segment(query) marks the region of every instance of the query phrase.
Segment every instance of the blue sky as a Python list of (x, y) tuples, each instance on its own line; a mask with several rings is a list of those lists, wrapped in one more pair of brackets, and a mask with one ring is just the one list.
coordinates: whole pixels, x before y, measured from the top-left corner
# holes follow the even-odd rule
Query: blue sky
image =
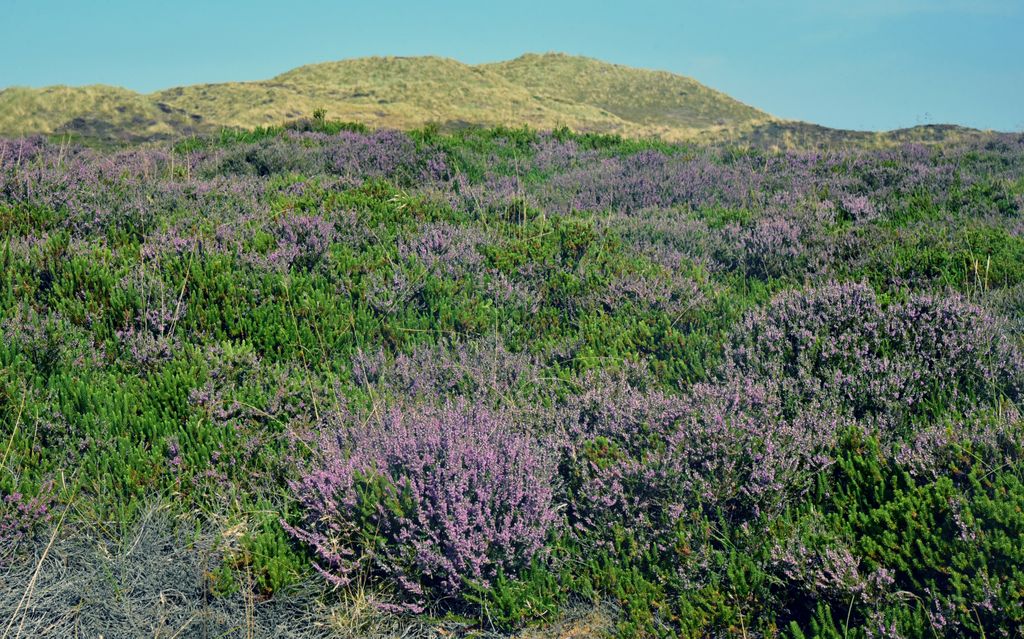
[(1004, 130), (1024, 130), (1024, 0), (637, 0), (616, 3), (596, 1), (410, 1), (334, 2), (311, 0), (229, 2), (222, 0), (0, 0), (0, 86), (109, 83), (145, 92), (181, 84), (265, 78), (306, 63), (371, 55), (443, 55), (471, 63), (508, 59), (524, 52), (562, 51), (630, 65), (661, 69), (688, 75), (775, 115), (845, 128), (888, 129), (924, 123), (947, 122)]

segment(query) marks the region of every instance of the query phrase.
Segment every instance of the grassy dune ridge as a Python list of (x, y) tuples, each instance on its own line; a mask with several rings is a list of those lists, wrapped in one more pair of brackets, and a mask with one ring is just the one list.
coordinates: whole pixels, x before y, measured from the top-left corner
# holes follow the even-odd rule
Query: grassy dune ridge
[(0, 91), (0, 135), (80, 133), (131, 139), (207, 132), (220, 127), (250, 128), (278, 124), (323, 109), (328, 117), (379, 127), (414, 128), (429, 124), (529, 125), (543, 130), (566, 126), (575, 130), (639, 136), (657, 136), (675, 140), (689, 139), (708, 128), (734, 128), (772, 120), (770, 116), (686, 77), (559, 54), (528, 55), (506, 62), (473, 66), (442, 57), (374, 57), (306, 65), (264, 81), (191, 85), (142, 94), (110, 86), (15, 88)]
[(328, 119), (406, 130), (432, 125), (450, 131), (470, 125), (526, 126), (544, 131), (565, 127), (577, 132), (615, 134), (633, 138), (654, 138), (671, 142), (723, 142), (785, 148), (851, 143), (863, 146), (885, 146), (909, 141), (930, 142), (980, 137), (981, 132), (951, 126), (931, 126), (884, 133), (844, 131), (777, 118), (691, 79), (668, 72), (633, 68), (583, 57), (553, 53), (524, 55), (509, 61), (473, 66), (442, 57), (372, 57), (305, 65), (266, 80), (182, 86), (145, 94), (107, 85), (0, 89), (0, 137), (40, 134), (111, 143), (154, 141), (214, 133), (223, 128), (244, 129), (279, 125), (323, 111)]

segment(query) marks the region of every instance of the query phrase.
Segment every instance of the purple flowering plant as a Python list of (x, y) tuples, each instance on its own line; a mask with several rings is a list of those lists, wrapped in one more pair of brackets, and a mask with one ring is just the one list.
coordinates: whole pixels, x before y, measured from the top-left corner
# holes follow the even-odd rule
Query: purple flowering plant
[(334, 420), (323, 425), (318, 441), (318, 460), (293, 486), (305, 513), (302, 521), (285, 528), (313, 550), (317, 568), (332, 584), (345, 585), (362, 573), (385, 575), (393, 581), (408, 610), (421, 611), (427, 603), (459, 594), (467, 581), (486, 585), (499, 574), (513, 575), (541, 551), (558, 515), (553, 499), (554, 462), (529, 436), (517, 433), (514, 424), (497, 412), (456, 401), (439, 408), (390, 408), (376, 418)]

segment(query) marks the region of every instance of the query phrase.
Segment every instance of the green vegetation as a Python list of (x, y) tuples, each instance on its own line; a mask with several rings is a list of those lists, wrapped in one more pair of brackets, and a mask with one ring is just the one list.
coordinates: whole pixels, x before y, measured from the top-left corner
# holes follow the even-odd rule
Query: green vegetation
[[(169, 547), (192, 609), (303, 597), (308, 610), (358, 601), (396, 623), (472, 633), (544, 632), (570, 610), (599, 609), (615, 637), (1024, 637), (1024, 428), (1018, 406), (1024, 397), (1024, 137), (1015, 136), (877, 151), (838, 149), (828, 154), (705, 147), (568, 130), (421, 128), (408, 134), (335, 121), (329, 103), (307, 120), (177, 139), (172, 146), (106, 152), (38, 139), (0, 141), (0, 570), (30, 577), (43, 550), (83, 536), (102, 567), (122, 560), (148, 527), (155, 502), (172, 522), (152, 543)], [(165, 592), (167, 580), (106, 568), (66, 610), (90, 623), (92, 610), (145, 610)], [(342, 63), (285, 74), (273, 90), (360, 73)], [(7, 604), (31, 587), (0, 587), (0, 609), (19, 623), (55, 613)], [(595, 65), (560, 57), (507, 62), (525, 84), (532, 64)], [(599, 90), (587, 98), (610, 112), (619, 107)], [(37, 598), (52, 607), (56, 584)], [(307, 627), (327, 637), (340, 625)]]

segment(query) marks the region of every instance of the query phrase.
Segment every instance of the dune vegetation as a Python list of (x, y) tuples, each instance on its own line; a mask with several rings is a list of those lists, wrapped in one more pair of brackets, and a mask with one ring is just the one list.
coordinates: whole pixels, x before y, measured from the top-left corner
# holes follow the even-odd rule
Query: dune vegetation
[[(186, 137), (172, 143), (103, 150), (36, 137), (0, 140), (0, 623), (10, 636), (311, 637), (417, 636), (807, 637), (1024, 637), (1024, 603), (1024, 136), (1006, 134), (877, 150), (775, 151), (723, 144), (714, 147), (530, 128), (378, 129), (332, 121), (330, 110), (291, 125)], [(530, 59), (476, 69), (441, 60), (430, 64), (482, 78), (458, 103), (467, 107), (513, 85), (534, 106)], [(658, 126), (645, 103), (618, 103), (619, 75), (587, 88), (565, 83), (559, 96), (640, 126)], [(215, 108), (225, 94), (211, 87), (159, 94), (175, 115)], [(350, 72), (325, 64), (237, 90), (271, 93)], [(677, 124), (721, 117), (696, 108), (679, 112)], [(757, 119), (757, 112), (730, 102), (734, 121)], [(256, 99), (238, 126), (266, 113)], [(687, 97), (720, 99), (688, 84)]]
[(370, 126), (409, 129), (431, 124), (450, 128), (469, 125), (527, 125), (545, 130), (565, 126), (577, 131), (683, 139), (708, 130), (739, 130), (772, 118), (689, 78), (558, 54), (528, 55), (503, 63), (471, 66), (446, 58), (431, 57), (355, 59), (302, 66), (268, 80), (187, 86), (143, 94), (108, 86), (81, 87), (13, 88), (0, 92), (0, 135), (67, 134), (103, 140), (161, 139), (177, 135), (215, 132), (221, 127), (248, 128), (278, 125), (323, 110), (328, 118), (356, 122)]
[(439, 57), (375, 57), (307, 65), (266, 80), (175, 87), (144, 95), (113, 86), (14, 88), (0, 89), (0, 136), (42, 135), (106, 148), (139, 143), (168, 143), (186, 136), (216, 136), (225, 128), (237, 131), (281, 126), (322, 113), (327, 119), (357, 123), (373, 128), (409, 130), (427, 127), (450, 133), (466, 127), (527, 126), (541, 131), (565, 128), (578, 133), (614, 134), (631, 138), (778, 149), (828, 148), (837, 144), (867, 148), (892, 148), (908, 142), (957, 143), (986, 138), (991, 134), (955, 126), (932, 125), (888, 132), (845, 131), (777, 118), (681, 75), (611, 64), (588, 58), (555, 54), (527, 54), (505, 62), (471, 65)]

